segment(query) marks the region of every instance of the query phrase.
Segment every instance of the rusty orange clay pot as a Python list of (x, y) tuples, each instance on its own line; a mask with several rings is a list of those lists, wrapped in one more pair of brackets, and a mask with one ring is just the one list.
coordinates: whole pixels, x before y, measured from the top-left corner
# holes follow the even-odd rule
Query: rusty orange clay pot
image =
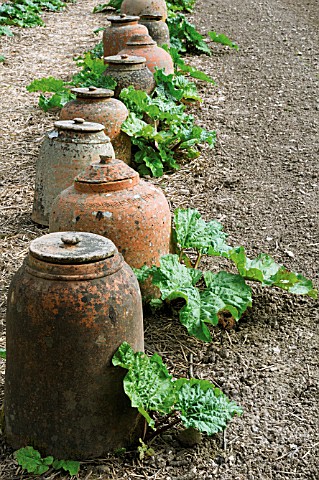
[(161, 15), (150, 14), (148, 15), (142, 15), (139, 21), (139, 23), (143, 25), (147, 28), (148, 32), (152, 39), (156, 42), (158, 46), (166, 45), (170, 46), (170, 39), (169, 30), (167, 24), (162, 19)]
[(88, 121), (103, 124), (105, 128), (105, 133), (110, 139), (114, 149), (116, 158), (122, 158), (125, 163), (129, 164), (131, 160), (131, 141), (129, 136), (121, 130), (122, 123), (127, 119), (129, 113), (125, 105), (119, 100), (112, 98), (115, 93), (111, 90), (91, 86), (87, 88), (75, 88), (70, 91), (76, 95), (76, 99), (69, 102), (62, 108), (60, 115), (60, 120), (66, 120), (73, 119), (77, 117), (81, 117)]
[(138, 23), (140, 17), (136, 16), (127, 16), (126, 14), (122, 14), (118, 16), (110, 16), (106, 18), (111, 22), (109, 26), (104, 30), (103, 35), (103, 43), (104, 57), (109, 56), (115, 55), (124, 48), (127, 42), (133, 35), (138, 34), (148, 34), (147, 28), (143, 25)]
[(35, 190), (32, 216), (32, 220), (37, 223), (43, 225), (49, 225), (49, 216), (52, 203), (56, 196), (63, 190), (72, 184), (75, 176), (95, 159), (99, 159), (99, 154), (109, 154), (114, 156), (114, 151), (109, 139), (104, 132), (104, 125), (96, 123), (85, 122), (83, 118), (77, 118), (71, 121), (61, 121), (55, 122), (55, 129), (47, 134), (42, 142), (36, 167), (36, 173)]
[(162, 19), (165, 21), (167, 17), (167, 6), (165, 0), (124, 0), (121, 6), (121, 12), (130, 15), (138, 15), (157, 14), (161, 15)]
[(135, 89), (142, 90), (149, 94), (154, 90), (156, 84), (152, 72), (146, 67), (146, 60), (144, 57), (134, 56), (124, 54), (104, 58), (108, 66), (103, 74), (108, 75), (115, 79), (117, 83), (114, 94), (116, 98), (118, 98), (122, 89), (132, 85)]
[(155, 72), (155, 68), (163, 69), (167, 75), (174, 73), (174, 66), (173, 61), (169, 53), (160, 47), (158, 47), (155, 41), (148, 35), (134, 35), (127, 43), (126, 47), (118, 54), (121, 55), (134, 55), (141, 56), (146, 58), (146, 65), (153, 74)]
[(50, 217), (50, 231), (68, 230), (89, 231), (105, 236), (113, 241), (130, 266), (138, 268), (144, 266), (159, 265), (160, 257), (170, 252), (171, 219), (170, 211), (167, 200), (161, 190), (140, 179), (139, 174), (118, 159), (102, 156), (100, 163), (94, 163), (76, 178), (73, 186), (65, 190), (58, 196), (53, 205)]
[(31, 242), (29, 253), (22, 266), (14, 276), (9, 290), (7, 312), (7, 356), (5, 382), (5, 429), (8, 442), (16, 449), (31, 444), (45, 455), (49, 454), (59, 458), (84, 459), (97, 457), (115, 449), (129, 446), (142, 435), (144, 423), (136, 409), (131, 408), (130, 402), (123, 389), (124, 370), (112, 366), (111, 361), (113, 355), (122, 342), (128, 341), (135, 350), (143, 351), (143, 328), (141, 296), (136, 278), (111, 241), (95, 234), (66, 232), (46, 235)]

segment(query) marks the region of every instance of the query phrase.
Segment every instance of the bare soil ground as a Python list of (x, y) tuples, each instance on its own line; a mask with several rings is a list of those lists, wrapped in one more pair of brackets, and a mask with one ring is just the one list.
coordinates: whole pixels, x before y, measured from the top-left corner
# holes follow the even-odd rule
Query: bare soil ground
[[(193, 20), (203, 33), (212, 30), (225, 33), (239, 43), (239, 53), (213, 43), (211, 56), (190, 57), (189, 61), (216, 78), (216, 87), (199, 84), (205, 102), (193, 111), (202, 125), (218, 131), (218, 142), (214, 151), (204, 148), (200, 158), (155, 182), (163, 187), (173, 209), (179, 206), (197, 207), (206, 219), (216, 218), (224, 224), (233, 244), (244, 244), (252, 257), (262, 251), (269, 253), (286, 266), (314, 279), (319, 285), (318, 158), (318, 37), (319, 5), (316, 0), (212, 1), (198, 0)], [(319, 337), (318, 302), (272, 290), (255, 287), (254, 306), (247, 316), (230, 332), (215, 329), (212, 344), (204, 344), (188, 337), (174, 316), (155, 316), (145, 318), (146, 351), (160, 353), (175, 376), (189, 375), (192, 353), (194, 376), (211, 380), (245, 409), (244, 415), (231, 423), (225, 433), (206, 439), (193, 448), (183, 448), (177, 440), (177, 431), (173, 431), (154, 442), (155, 456), (141, 462), (134, 453), (82, 463), (79, 479), (128, 479), (187, 480), (219, 478), (224, 480), (291, 479), (315, 480), (319, 478), (319, 371), (318, 367)], [(27, 93), (25, 86), (35, 78), (51, 75), (68, 79), (75, 70), (74, 56), (93, 47), (97, 40), (91, 31), (105, 22), (103, 16), (90, 13), (98, 1), (79, 0), (62, 13), (45, 15), (46, 28), (16, 29), (14, 38), (0, 38), (0, 52), (8, 59), (0, 67), (1, 86), (0, 165), (1, 343), (4, 347), (6, 291), (12, 276), (23, 260), (31, 239), (47, 232), (33, 225), (30, 219), (36, 158), (42, 135), (52, 127), (57, 114), (45, 114), (36, 107), (37, 95)], [(12, 458), (12, 451), (2, 438), (0, 448), (0, 478), (8, 480), (34, 478), (21, 472)], [(50, 471), (40, 478), (67, 478)], [(2, 361), (0, 395), (3, 397), (4, 365)], [(217, 270), (222, 264), (210, 261), (206, 265)]]

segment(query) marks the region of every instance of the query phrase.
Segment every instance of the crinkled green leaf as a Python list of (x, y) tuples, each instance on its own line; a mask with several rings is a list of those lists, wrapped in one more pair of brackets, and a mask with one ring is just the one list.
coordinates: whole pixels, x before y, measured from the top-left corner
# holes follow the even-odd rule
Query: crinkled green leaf
[(162, 413), (170, 413), (175, 400), (175, 395), (172, 378), (159, 355), (155, 354), (150, 358), (145, 354), (141, 352), (134, 353), (130, 346), (126, 343), (121, 345), (119, 349), (114, 356), (112, 361), (115, 366), (119, 365), (128, 370), (123, 382), (125, 393), (129, 396), (132, 406), (138, 408), (139, 412), (145, 417), (150, 426), (154, 427), (154, 422), (147, 412), (154, 411)]
[(80, 464), (78, 461), (62, 460), (54, 460), (53, 465), (52, 463), (53, 468), (57, 470), (62, 469), (67, 472), (72, 476), (77, 475), (79, 472), (80, 468)]
[(132, 112), (131, 111), (129, 115), (127, 118), (123, 123), (121, 129), (131, 137), (135, 137), (139, 135), (139, 134), (143, 129), (148, 124), (139, 118), (138, 118), (136, 114)]
[(313, 298), (317, 298), (318, 292), (314, 289), (312, 281), (299, 274), (287, 270), (283, 265), (276, 263), (274, 259), (269, 255), (262, 253), (252, 260), (247, 257), (244, 247), (238, 247), (230, 252), (229, 258), (231, 258), (235, 264), (240, 274), (247, 279), (261, 282), (262, 285), (275, 286), (284, 289), (291, 293), (307, 295)]
[(184, 299), (186, 303), (181, 309), (179, 313), (180, 322), (187, 328), (189, 334), (195, 336), (204, 341), (211, 341), (211, 336), (209, 330), (201, 318), (201, 302), (199, 290), (194, 285), (198, 282), (202, 275), (199, 270), (190, 269), (179, 263), (178, 255), (169, 255), (161, 256), (160, 266), (154, 271), (152, 283), (160, 289), (163, 300), (171, 301), (178, 298)]
[(193, 379), (191, 380), (182, 379), (175, 381), (178, 397), (175, 407), (180, 413), (183, 425), (187, 428), (192, 427), (209, 435), (213, 435), (218, 432), (223, 430), (234, 415), (241, 415), (242, 409), (233, 402), (228, 399), (222, 392), (207, 381)]
[(0, 36), (3, 35), (5, 35), (11, 37), (14, 35), (12, 31), (9, 27), (2, 25), (0, 25)]
[(168, 16), (167, 22), (169, 30), (171, 43), (172, 47), (182, 52), (191, 51), (199, 53), (205, 53), (211, 55), (210, 49), (204, 41), (204, 37), (196, 30), (195, 26), (188, 21), (184, 14), (180, 13), (176, 13), (170, 12)]
[(129, 369), (134, 364), (135, 358), (135, 354), (133, 350), (130, 345), (126, 342), (123, 342), (120, 346), (117, 351), (114, 355), (112, 361), (113, 365), (116, 366), (121, 366), (122, 368)]
[(104, 12), (108, 7), (112, 7), (116, 9), (116, 10), (120, 10), (123, 0), (110, 0), (108, 3), (100, 4), (95, 7), (94, 6), (93, 13), (97, 13)]
[(47, 78), (36, 79), (34, 80), (26, 87), (29, 92), (35, 92), (39, 91), (44, 93), (48, 92), (52, 92), (55, 93), (63, 91), (65, 88), (65, 83), (63, 80), (57, 79), (53, 77), (45, 77)]
[(173, 380), (160, 356), (156, 354), (149, 358), (145, 354), (140, 352), (134, 353), (131, 347), (126, 343), (121, 345), (113, 358), (113, 364), (123, 366), (129, 370), (124, 379), (124, 388), (133, 406), (137, 408), (153, 428), (154, 424), (149, 412), (154, 411), (164, 414), (169, 414), (173, 412), (179, 412), (183, 424), (187, 427), (192, 427), (211, 435), (225, 428), (229, 420), (236, 414), (242, 414), (242, 409), (232, 402), (217, 388), (207, 380), (188, 379), (184, 378)]
[(195, 271), (195, 274), (191, 272), (192, 270), (179, 263), (179, 259), (177, 255), (171, 254), (161, 256), (160, 265), (153, 273), (153, 284), (160, 288), (163, 300), (168, 299), (177, 291), (188, 289), (193, 287), (194, 283), (194, 277), (199, 278), (199, 271)]
[[(164, 87), (164, 92), (169, 99), (171, 97), (179, 101), (183, 100), (181, 99), (190, 100), (201, 101), (201, 98), (198, 93), (196, 85), (192, 82), (182, 75), (169, 74), (165, 74), (163, 69), (156, 69), (154, 76), (155, 80), (158, 86), (161, 86), (162, 90)], [(163, 93), (163, 90), (160, 91)]]
[(166, 1), (168, 10), (175, 11), (185, 11), (192, 12), (195, 4), (196, 0), (175, 0), (171, 1)]
[(222, 256), (227, 257), (232, 248), (226, 243), (227, 235), (223, 230), (222, 225), (216, 221), (205, 222), (201, 217), (200, 213), (195, 209), (176, 209), (174, 213), (174, 218), (177, 243), (181, 249), (192, 248), (209, 255), (216, 256)]
[(41, 475), (49, 470), (49, 466), (52, 465), (54, 459), (51, 455), (45, 458), (41, 458), (41, 454), (31, 446), (27, 446), (16, 451), (14, 455), (19, 465), (24, 469), (28, 471), (28, 473), (33, 473), (37, 475)]
[(168, 47), (166, 44), (162, 46), (171, 56), (174, 64), (175, 72), (179, 76), (180, 72), (187, 73), (193, 78), (208, 82), (212, 84), (215, 84), (214, 80), (202, 71), (198, 70), (190, 65), (186, 64), (182, 57), (178, 54), (178, 49), (173, 47)]
[(215, 275), (211, 272), (205, 272), (204, 277), (207, 288), (202, 292), (200, 293), (202, 308), (202, 321), (203, 321), (217, 325), (218, 321), (218, 313), (224, 311), (229, 311), (235, 320), (239, 320), (248, 307), (252, 305), (252, 292), (250, 287), (245, 282), (245, 281), (241, 275), (235, 275), (225, 271), (221, 271)]
[(65, 92), (56, 93), (51, 96), (52, 97), (47, 97), (42, 94), (40, 94), (39, 100), (39, 104), (40, 108), (46, 112), (47, 111), (53, 108), (61, 108), (67, 103), (71, 100), (75, 98), (75, 95), (72, 94), (68, 91), (63, 91)]
[(134, 144), (140, 146), (140, 150), (135, 154), (134, 159), (138, 166), (138, 170), (142, 175), (149, 174), (153, 175), (154, 177), (158, 177), (162, 176), (164, 171), (164, 167), (160, 156), (158, 152), (152, 147), (144, 144), (144, 145), (136, 141), (136, 139), (132, 139)]
[(239, 50), (239, 48), (237, 44), (229, 39), (225, 34), (217, 34), (217, 33), (213, 31), (209, 31), (208, 34), (210, 38), (213, 42), (222, 44), (230, 47), (236, 50)]
[(152, 273), (153, 272), (153, 268), (145, 265), (140, 268), (137, 268), (131, 267), (133, 271), (137, 278), (138, 282), (140, 282), (142, 283), (146, 281)]
[(6, 350), (1, 348), (0, 349), (0, 358), (6, 359)]
[(124, 102), (128, 109), (136, 115), (140, 114), (140, 116), (144, 114), (150, 102), (150, 96), (145, 92), (140, 90), (136, 90), (133, 86), (129, 86), (129, 87), (122, 89), (120, 95), (120, 99)]

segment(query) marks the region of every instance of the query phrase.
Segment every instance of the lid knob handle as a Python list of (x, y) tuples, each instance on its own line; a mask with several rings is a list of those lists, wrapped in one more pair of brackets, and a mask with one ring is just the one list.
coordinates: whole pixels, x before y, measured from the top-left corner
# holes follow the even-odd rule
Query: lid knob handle
[(126, 18), (126, 14), (125, 13), (121, 13), (120, 16), (120, 18)]
[(73, 233), (68, 233), (70, 234), (65, 234), (61, 236), (61, 239), (64, 245), (67, 246), (72, 246), (77, 245), (81, 241), (80, 237)]
[(84, 124), (85, 122), (86, 121), (82, 118), (74, 118), (73, 121), (75, 124)]
[(113, 160), (113, 157), (110, 155), (100, 155), (100, 164), (106, 164)]
[(96, 91), (97, 89), (98, 88), (94, 86), (90, 86), (88, 87), (89, 91)]
[(125, 54), (123, 54), (119, 57), (121, 57), (121, 59), (125, 59), (129, 58), (129, 55)]

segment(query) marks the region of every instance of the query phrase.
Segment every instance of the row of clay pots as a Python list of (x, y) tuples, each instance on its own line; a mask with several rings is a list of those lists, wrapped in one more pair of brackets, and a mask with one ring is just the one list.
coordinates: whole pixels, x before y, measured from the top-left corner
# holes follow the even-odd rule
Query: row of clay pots
[[(153, 76), (156, 68), (163, 69), (167, 75), (174, 73), (174, 66), (173, 61), (169, 53), (157, 45), (156, 41), (149, 35), (146, 26), (137, 23), (139, 17), (131, 17), (115, 16), (107, 18), (111, 21), (110, 27), (106, 28), (103, 35), (103, 39), (104, 61), (108, 66), (104, 73), (105, 76), (110, 76), (116, 80), (115, 97), (117, 98), (123, 88), (132, 85), (136, 88), (151, 93), (155, 87), (155, 82)], [(168, 39), (169, 35), (167, 31)]]
[[(116, 348), (125, 341), (130, 343), (133, 349), (142, 351), (144, 346), (141, 296), (135, 276), (114, 245), (107, 237), (112, 238), (131, 266), (158, 264), (160, 256), (169, 252), (170, 238), (170, 211), (163, 193), (140, 179), (138, 173), (119, 160), (115, 160), (113, 148), (102, 124), (77, 119), (55, 122), (55, 129), (46, 136), (41, 147), (37, 168), (36, 191), (33, 214), (33, 220), (45, 224), (55, 195), (59, 194), (54, 202), (50, 219), (50, 229), (59, 231), (34, 240), (23, 265), (12, 280), (8, 296), (7, 319), (7, 352), (5, 394), (5, 427), (7, 440), (15, 449), (31, 444), (45, 454), (61, 458), (94, 458), (120, 447), (128, 447), (140, 437), (145, 429), (145, 422), (136, 409), (132, 409), (123, 389), (124, 370), (113, 367), (111, 362)], [(106, 110), (116, 111), (119, 106), (106, 91), (76, 89), (78, 98), (61, 113), (62, 117), (79, 113), (81, 105), (89, 109), (91, 117), (105, 119), (111, 117), (109, 131), (118, 139), (118, 123)], [(127, 113), (121, 106), (117, 114), (120, 123)], [(105, 109), (103, 116), (99, 110), (101, 103)], [(71, 185), (77, 174), (74, 184), (61, 193), (65, 186)]]

